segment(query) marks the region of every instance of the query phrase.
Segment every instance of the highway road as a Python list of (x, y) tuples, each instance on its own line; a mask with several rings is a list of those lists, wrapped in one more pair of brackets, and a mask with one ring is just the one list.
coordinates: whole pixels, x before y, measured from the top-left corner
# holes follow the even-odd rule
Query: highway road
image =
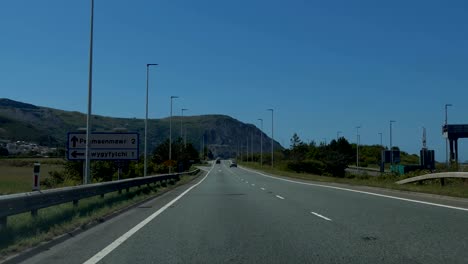
[(220, 164), (215, 164), (206, 175), (187, 185), (176, 189), (91, 229), (86, 231), (27, 260), (23, 263), (247, 263), (462, 263), (468, 263), (468, 204), (465, 200), (444, 200), (434, 197), (356, 188), (316, 185), (301, 181), (283, 180), (240, 168), (229, 168), (229, 161), (224, 161)]

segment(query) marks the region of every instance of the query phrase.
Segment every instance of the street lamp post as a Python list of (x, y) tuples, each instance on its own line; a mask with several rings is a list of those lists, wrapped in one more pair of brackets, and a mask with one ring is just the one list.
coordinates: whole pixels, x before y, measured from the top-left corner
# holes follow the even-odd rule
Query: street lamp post
[(271, 143), (271, 166), (273, 169), (274, 163), (274, 156), (273, 158), (274, 150), (274, 118), (274, 109), (267, 109), (267, 111), (271, 111), (271, 126), (272, 130)]
[(251, 156), (252, 160), (250, 161), (254, 162), (254, 154), (253, 139), (253, 131), (254, 131), (252, 127), (251, 134)]
[(261, 152), (260, 159), (260, 164), (262, 168), (263, 160), (263, 119), (260, 118), (257, 120), (261, 121), (261, 125), (260, 136), (261, 134), (260, 140), (260, 144), (261, 142), (260, 147)]
[(91, 159), (90, 158), (90, 154), (91, 138), (90, 140), (91, 132), (91, 126), (92, 104), (92, 76), (93, 54), (93, 36), (94, 14), (94, 0), (91, 0), (91, 5), (90, 28), (90, 37), (89, 60), (89, 68), (88, 91), (88, 103), (86, 127), (87, 127), (86, 134), (85, 164), (84, 179), (83, 184), (87, 184), (91, 182), (90, 163)]
[(159, 64), (147, 64), (146, 67), (146, 106), (145, 125), (144, 145), (144, 176), (147, 176), (147, 148), (148, 120), (148, 107), (149, 87), (149, 67), (152, 66), (156, 66)]
[(183, 136), (183, 121), (182, 121), (183, 119), (184, 111), (186, 111), (189, 109), (183, 108), (181, 110), (181, 115), (180, 130), (181, 131), (180, 134), (181, 139)]
[[(182, 139), (184, 139), (184, 147), (186, 147), (186, 143), (183, 131), (183, 119), (184, 111), (186, 111), (189, 109), (183, 108), (181, 110), (181, 115), (180, 130), (181, 128), (180, 133), (181, 140)], [(182, 150), (182, 147), (181, 148)]]
[[(171, 163), (172, 159), (172, 111), (173, 99), (180, 98), (177, 96), (171, 96), (170, 99), (170, 135), (169, 142), (170, 140), (169, 149), (169, 160)], [(169, 169), (169, 173), (171, 173), (171, 165), (170, 163)]]
[(382, 136), (383, 134), (380, 132), (378, 133), (380, 137), (380, 146), (383, 147)]
[[(449, 166), (448, 153), (448, 136), (445, 141), (446, 149), (445, 153), (446, 157), (446, 168), (450, 167)], [(451, 104), (445, 104), (445, 126), (447, 126), (448, 122), (448, 107), (453, 105)]]
[(392, 137), (392, 123), (393, 123), (397, 122), (393, 120), (390, 120), (390, 149), (391, 163), (392, 167), (393, 165), (393, 152)]
[(361, 126), (357, 126), (356, 128), (357, 132), (357, 137), (356, 148), (357, 146), (356, 151), (356, 167), (359, 168), (359, 145), (360, 141), (359, 128), (361, 128)]

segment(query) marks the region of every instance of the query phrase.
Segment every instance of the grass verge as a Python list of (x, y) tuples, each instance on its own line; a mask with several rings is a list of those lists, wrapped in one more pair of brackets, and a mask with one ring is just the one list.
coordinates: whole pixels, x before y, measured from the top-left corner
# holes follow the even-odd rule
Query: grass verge
[(439, 180), (429, 180), (422, 183), (416, 183), (400, 185), (396, 184), (395, 182), (402, 179), (401, 177), (391, 175), (387, 175), (375, 177), (376, 176), (363, 175), (341, 178), (315, 175), (304, 173), (298, 173), (266, 166), (260, 167), (260, 164), (243, 162), (239, 164), (249, 168), (266, 172), (267, 173), (273, 175), (320, 182), (340, 183), (358, 186), (364, 186), (377, 187), (397, 190), (417, 192), (449, 196), (465, 198), (468, 198), (468, 183), (461, 179), (445, 179), (445, 186), (441, 186)]
[(33, 176), (33, 163), (37, 162), (41, 162), (41, 170), (40, 174), (41, 180), (49, 176), (49, 171), (59, 170), (63, 168), (64, 159), (52, 158), (29, 158), (31, 159), (23, 158), (5, 158), (0, 160), (0, 195), (24, 192), (28, 192), (32, 190)]
[(104, 198), (97, 196), (80, 200), (78, 206), (74, 207), (71, 203), (64, 204), (39, 210), (38, 216), (32, 217), (30, 213), (24, 213), (9, 217), (7, 227), (0, 232), (0, 259), (38, 245), (43, 242), (49, 241), (58, 236), (72, 231), (78, 228), (84, 229), (98, 222), (103, 222), (105, 217), (144, 200), (167, 191), (181, 185), (188, 183), (201, 173), (200, 171), (198, 175), (192, 176), (182, 176), (180, 180), (172, 185), (168, 185), (164, 187), (158, 184), (139, 188), (137, 187), (131, 188), (129, 192), (122, 191), (122, 195), (115, 192), (106, 194)]

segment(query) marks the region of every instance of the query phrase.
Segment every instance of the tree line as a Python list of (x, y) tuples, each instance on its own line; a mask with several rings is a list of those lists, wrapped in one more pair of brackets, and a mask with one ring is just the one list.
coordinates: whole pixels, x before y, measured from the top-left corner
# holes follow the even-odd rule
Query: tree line
[[(153, 152), (148, 154), (147, 174), (150, 175), (168, 173), (170, 166), (173, 171), (180, 172), (189, 170), (192, 164), (200, 163), (200, 154), (191, 143), (184, 144), (183, 140), (179, 137), (178, 139), (172, 142), (171, 151), (172, 160), (169, 160), (169, 138), (154, 149)], [(91, 162), (91, 174), (92, 182), (103, 182), (117, 180), (120, 168), (120, 179), (139, 177), (144, 176), (144, 152), (137, 161), (101, 161), (97, 160)], [(50, 187), (54, 187), (64, 185), (75, 185), (81, 183), (83, 178), (83, 161), (66, 161), (63, 170), (50, 171), (50, 177), (45, 178), (41, 184)], [(211, 153), (205, 148), (205, 156)]]
[[(314, 141), (307, 143), (300, 139), (296, 132), (290, 139), (290, 148), (274, 152), (275, 167), (286, 170), (329, 176), (340, 177), (344, 177), (346, 168), (351, 165), (356, 165), (357, 151), (357, 145), (349, 142), (346, 138), (342, 137), (332, 140), (329, 144), (323, 143), (318, 144)], [(380, 164), (381, 160), (381, 151), (388, 148), (380, 145), (359, 145), (359, 166), (364, 167), (373, 166), (377, 168)], [(401, 151), (401, 157), (402, 163), (411, 164), (419, 164), (419, 157), (416, 155), (409, 155), (408, 153)], [(252, 161), (259, 162), (260, 158), (257, 153), (252, 157), (238, 155), (237, 158), (243, 161)], [(263, 164), (270, 165), (271, 155), (267, 154), (263, 156)], [(399, 150), (399, 147), (393, 147), (394, 150)]]

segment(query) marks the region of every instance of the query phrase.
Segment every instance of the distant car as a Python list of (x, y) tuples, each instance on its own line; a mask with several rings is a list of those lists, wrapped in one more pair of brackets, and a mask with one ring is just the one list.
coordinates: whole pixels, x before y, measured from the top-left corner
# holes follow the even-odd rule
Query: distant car
[(230, 165), (230, 167), (237, 167), (237, 163), (233, 161), (232, 161)]
[(219, 160), (218, 158), (216, 161), (216, 164), (220, 164), (221, 162), (220, 158)]

